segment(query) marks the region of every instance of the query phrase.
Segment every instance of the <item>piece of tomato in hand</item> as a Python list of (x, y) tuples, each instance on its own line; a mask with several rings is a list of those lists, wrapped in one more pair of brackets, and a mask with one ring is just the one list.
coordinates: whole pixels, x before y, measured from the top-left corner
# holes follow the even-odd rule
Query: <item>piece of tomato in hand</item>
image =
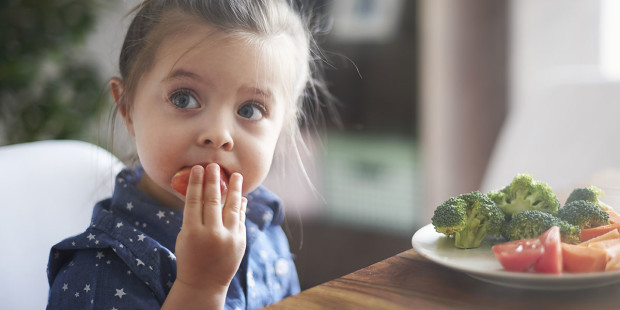
[(504, 268), (509, 271), (523, 272), (532, 268), (543, 254), (545, 250), (540, 239), (536, 238), (526, 239), (516, 240), (494, 245), (492, 249), (496, 257)]
[(563, 269), (562, 251), (560, 230), (558, 226), (553, 226), (538, 237), (544, 248), (544, 252), (536, 263), (534, 270), (539, 273), (561, 274)]
[[(171, 187), (178, 192), (184, 196), (186, 195), (191, 170), (191, 166), (180, 170), (172, 177), (171, 182)], [(223, 197), (227, 190), (227, 182), (226, 175), (220, 166), (220, 190)]]

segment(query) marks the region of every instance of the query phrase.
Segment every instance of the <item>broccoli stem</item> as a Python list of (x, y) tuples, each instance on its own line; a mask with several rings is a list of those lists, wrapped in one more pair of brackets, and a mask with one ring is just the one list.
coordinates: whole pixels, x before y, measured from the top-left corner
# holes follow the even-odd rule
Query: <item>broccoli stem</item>
[(474, 230), (468, 226), (463, 230), (459, 232), (455, 233), (454, 238), (455, 236), (455, 245), (456, 247), (465, 249), (478, 247), (487, 234), (486, 226), (481, 226), (477, 225)]

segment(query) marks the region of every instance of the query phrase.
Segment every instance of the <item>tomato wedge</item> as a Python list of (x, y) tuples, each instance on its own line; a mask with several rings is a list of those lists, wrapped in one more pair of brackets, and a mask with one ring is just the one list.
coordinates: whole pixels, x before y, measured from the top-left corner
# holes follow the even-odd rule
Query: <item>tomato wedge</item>
[(607, 263), (607, 255), (604, 249), (592, 247), (562, 243), (562, 251), (563, 269), (568, 272), (575, 273), (584, 273), (604, 271)]
[(529, 270), (539, 259), (543, 255), (545, 250), (540, 239), (536, 238), (530, 239), (522, 239), (499, 244), (493, 246), (492, 249), (496, 257), (505, 270), (520, 272)]
[(542, 234), (539, 238), (544, 248), (544, 252), (534, 266), (534, 270), (539, 273), (561, 274), (563, 269), (562, 251), (561, 242), (560, 230), (558, 226), (553, 226)]
[[(175, 174), (171, 180), (171, 187), (175, 190), (181, 194), (185, 196), (186, 194), (189, 181), (190, 171), (191, 173), (191, 167), (187, 167), (180, 170)], [(222, 196), (226, 194), (227, 188), (227, 181), (226, 174), (220, 166), (220, 189)]]

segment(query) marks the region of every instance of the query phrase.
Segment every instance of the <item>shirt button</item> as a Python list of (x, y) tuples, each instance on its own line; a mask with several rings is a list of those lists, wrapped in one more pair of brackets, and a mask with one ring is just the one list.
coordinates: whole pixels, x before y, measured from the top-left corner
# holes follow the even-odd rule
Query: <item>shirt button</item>
[(276, 275), (282, 276), (288, 273), (289, 271), (289, 264), (287, 260), (283, 258), (281, 258), (277, 260), (275, 266), (275, 271)]

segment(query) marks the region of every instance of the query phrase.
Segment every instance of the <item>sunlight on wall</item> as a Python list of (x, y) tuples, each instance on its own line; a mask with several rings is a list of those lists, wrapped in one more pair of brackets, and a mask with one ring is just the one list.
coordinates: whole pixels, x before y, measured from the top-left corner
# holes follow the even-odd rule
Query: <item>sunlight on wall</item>
[(601, 0), (601, 6), (600, 10), (601, 14), (600, 33), (601, 31), (600, 54), (601, 52), (600, 66), (602, 74), (607, 78), (612, 79), (620, 79), (620, 1), (614, 0)]

